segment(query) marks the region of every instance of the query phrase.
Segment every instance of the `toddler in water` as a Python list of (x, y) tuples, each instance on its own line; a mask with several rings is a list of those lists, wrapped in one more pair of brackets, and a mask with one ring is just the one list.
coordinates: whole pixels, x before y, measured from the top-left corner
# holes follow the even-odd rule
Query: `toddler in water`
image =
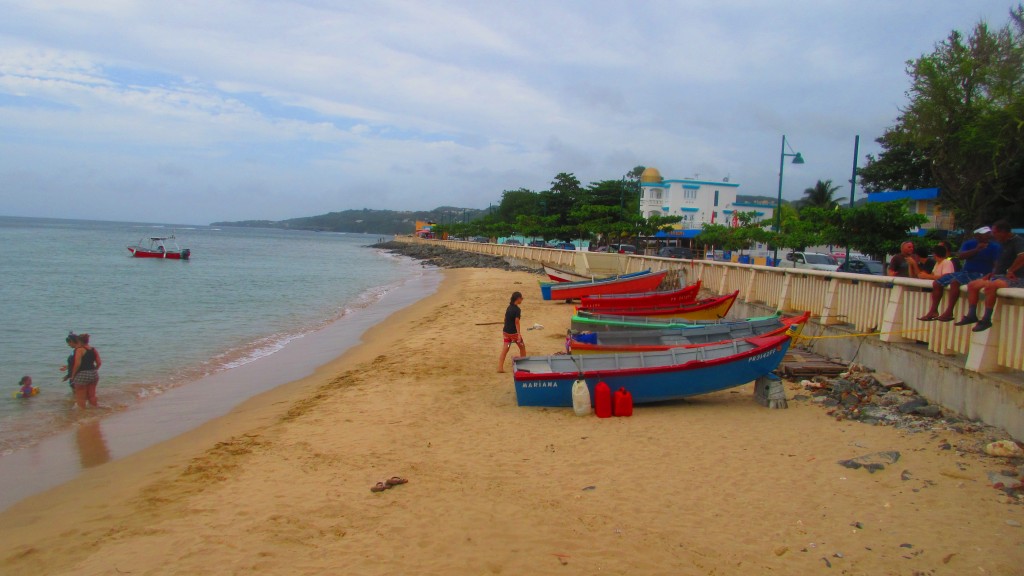
[(28, 398), (37, 394), (39, 390), (32, 385), (32, 378), (26, 374), (19, 382), (20, 390), (14, 394), (16, 398)]

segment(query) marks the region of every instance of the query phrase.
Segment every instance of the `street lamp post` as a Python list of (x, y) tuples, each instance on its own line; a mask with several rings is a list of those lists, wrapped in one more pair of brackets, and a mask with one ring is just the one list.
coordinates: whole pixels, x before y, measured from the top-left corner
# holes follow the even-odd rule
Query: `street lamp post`
[[(849, 206), (852, 210), (854, 206), (854, 199), (856, 186), (858, 167), (859, 141), (859, 135), (855, 135), (855, 140), (853, 168), (850, 184), (851, 182), (850, 202)], [(849, 272), (850, 248), (848, 240), (847, 241), (844, 264), (847, 272)]]
[[(800, 152), (786, 153), (787, 144), (785, 135), (783, 135), (780, 156), (780, 164), (778, 190), (777, 202), (775, 214), (775, 233), (781, 233), (781, 215), (782, 195), (783, 175), (785, 160), (786, 157), (793, 157), (792, 164), (804, 164), (804, 160)], [(776, 242), (773, 254), (773, 259), (777, 266), (778, 258), (778, 247)]]

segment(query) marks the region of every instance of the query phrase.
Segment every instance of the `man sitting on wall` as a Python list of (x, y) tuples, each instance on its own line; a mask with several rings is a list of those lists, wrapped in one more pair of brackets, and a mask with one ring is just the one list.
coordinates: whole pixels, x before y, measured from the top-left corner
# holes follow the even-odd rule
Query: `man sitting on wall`
[[(998, 289), (1007, 287), (1018, 288), (1024, 287), (1024, 278), (1018, 277), (1018, 272), (1024, 273), (1024, 239), (1013, 233), (1009, 223), (1003, 219), (992, 224), (992, 234), (1003, 248), (992, 272), (983, 277), (968, 284), (968, 295), (969, 309), (967, 314), (954, 325), (976, 324), (972, 330), (977, 333), (986, 330), (992, 326), (992, 313), (996, 302)], [(979, 292), (985, 290), (985, 314), (979, 321), (977, 315), (977, 306), (979, 299)]]
[[(1000, 252), (1000, 245), (992, 240), (991, 228), (985, 226), (975, 230), (972, 237), (963, 242), (956, 256), (964, 262), (961, 271), (941, 276), (933, 281), (930, 308), (919, 320), (949, 322), (954, 320), (953, 312), (960, 296), (960, 287), (983, 277), (992, 271)], [(938, 311), (946, 285), (949, 287), (949, 298), (945, 311), (939, 316)]]

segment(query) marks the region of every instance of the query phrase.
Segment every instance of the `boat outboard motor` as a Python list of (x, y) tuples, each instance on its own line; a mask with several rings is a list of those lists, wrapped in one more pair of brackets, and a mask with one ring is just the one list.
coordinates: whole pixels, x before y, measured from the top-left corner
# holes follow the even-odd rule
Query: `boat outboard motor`
[(180, 255), (181, 253), (181, 259), (187, 260), (190, 256), (190, 249), (182, 249)]

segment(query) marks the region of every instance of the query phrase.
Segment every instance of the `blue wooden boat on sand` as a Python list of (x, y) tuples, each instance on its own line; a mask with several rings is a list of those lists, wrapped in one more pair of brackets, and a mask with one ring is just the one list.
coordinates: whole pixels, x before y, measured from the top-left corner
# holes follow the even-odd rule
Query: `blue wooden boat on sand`
[(514, 359), (514, 379), (517, 402), (519, 406), (572, 407), (572, 385), (578, 379), (585, 380), (593, 400), (594, 388), (598, 382), (605, 382), (613, 391), (623, 387), (632, 394), (634, 404), (639, 404), (678, 399), (719, 391), (749, 383), (775, 370), (785, 355), (791, 341), (790, 334), (743, 339), (692, 348), (674, 348), (666, 351), (583, 355), (530, 356)]

